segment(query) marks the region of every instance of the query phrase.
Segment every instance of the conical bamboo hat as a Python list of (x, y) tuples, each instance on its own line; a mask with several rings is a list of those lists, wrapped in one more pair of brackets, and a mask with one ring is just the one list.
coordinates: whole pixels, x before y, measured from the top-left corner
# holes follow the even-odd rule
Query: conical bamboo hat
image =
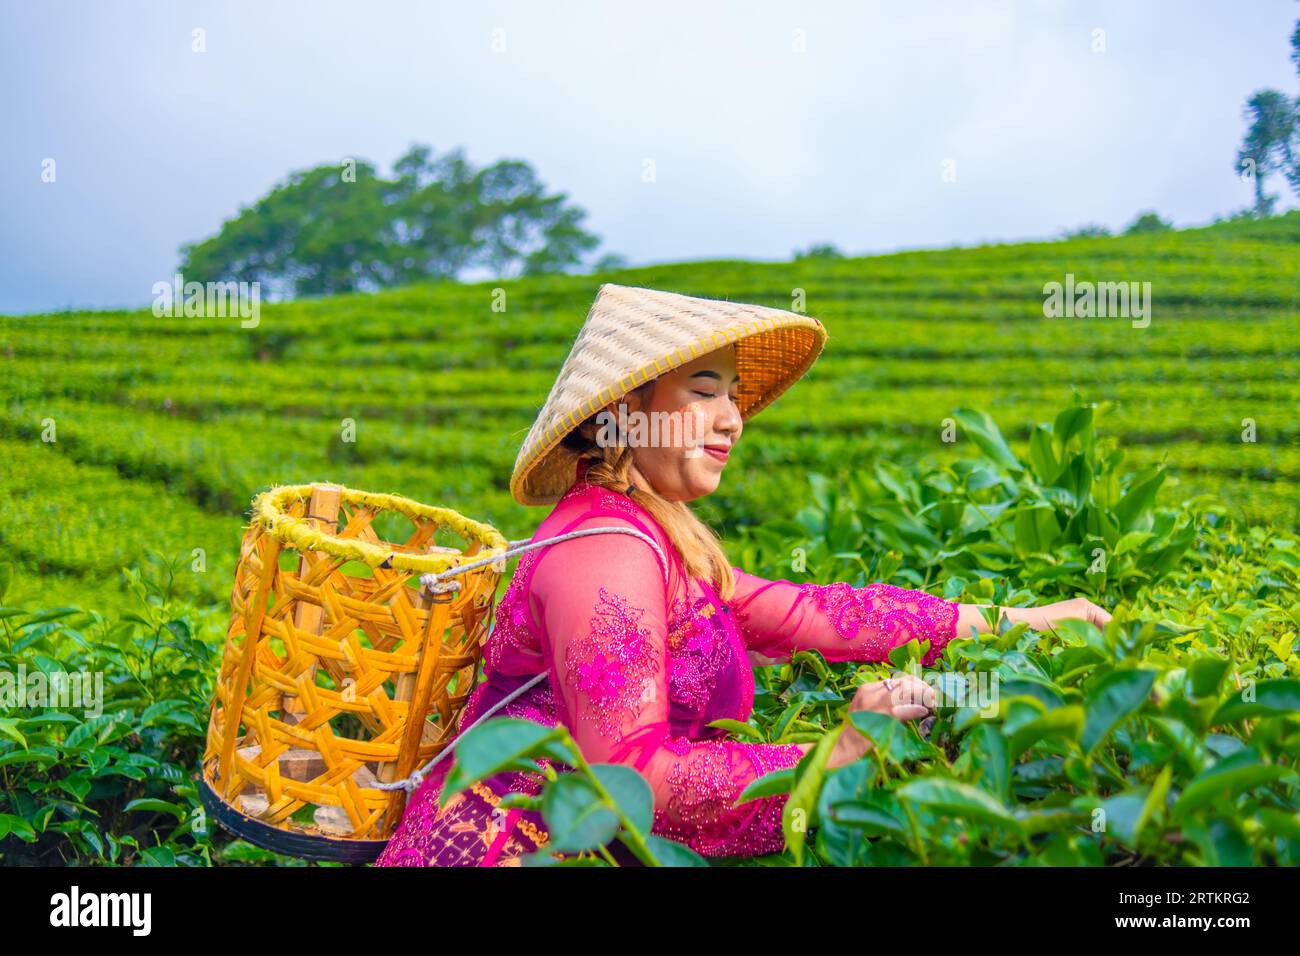
[(816, 318), (772, 308), (608, 283), (603, 284), (547, 399), (520, 450), (511, 479), (511, 494), (522, 504), (545, 504), (557, 501), (574, 482), (577, 454), (561, 445), (563, 438), (589, 417), (651, 379), (728, 344), (737, 343), (737, 362), (740, 378), (739, 411), (746, 420), (773, 401), (808, 370), (822, 350), (827, 334)]

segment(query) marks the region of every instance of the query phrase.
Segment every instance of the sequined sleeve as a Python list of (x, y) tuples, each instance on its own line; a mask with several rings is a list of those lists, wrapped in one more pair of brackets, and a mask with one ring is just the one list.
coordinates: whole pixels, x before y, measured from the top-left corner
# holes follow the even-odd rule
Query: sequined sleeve
[(955, 634), (960, 605), (920, 591), (879, 583), (856, 588), (844, 582), (822, 585), (765, 580), (736, 569), (736, 588), (732, 603), (743, 638), (751, 652), (773, 661), (787, 661), (797, 650), (814, 650), (830, 661), (886, 661), (891, 650), (913, 639), (931, 642), (922, 663), (932, 665)]
[[(697, 740), (673, 734), (670, 723), (667, 656), (667, 591), (663, 569), (648, 544), (626, 535), (603, 535), (570, 540), (549, 552), (538, 564), (532, 581), (544, 637), (543, 646), (557, 694), (557, 716), (568, 727), (589, 763), (624, 763), (641, 771), (655, 795), (653, 833), (683, 842), (705, 856), (748, 856), (780, 851), (784, 846), (781, 818), (786, 795), (769, 796), (737, 805), (735, 800), (750, 782), (771, 771), (794, 766), (804, 754), (799, 746), (767, 744), (721, 738)], [(584, 526), (618, 524), (620, 519), (608, 516), (586, 522)]]

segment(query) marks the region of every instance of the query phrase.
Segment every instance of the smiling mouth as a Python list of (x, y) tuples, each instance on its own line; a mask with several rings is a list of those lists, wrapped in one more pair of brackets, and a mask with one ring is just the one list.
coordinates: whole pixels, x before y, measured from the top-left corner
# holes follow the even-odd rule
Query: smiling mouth
[(704, 449), (708, 454), (725, 464), (728, 460), (730, 451), (730, 446), (705, 446)]

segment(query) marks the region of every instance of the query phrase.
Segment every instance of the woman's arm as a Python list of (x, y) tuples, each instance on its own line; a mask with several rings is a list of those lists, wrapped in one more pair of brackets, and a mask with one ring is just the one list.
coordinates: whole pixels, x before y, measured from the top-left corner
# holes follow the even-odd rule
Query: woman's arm
[(742, 635), (752, 655), (760, 655), (769, 663), (787, 661), (798, 650), (815, 650), (831, 661), (886, 661), (891, 650), (912, 640), (930, 641), (930, 649), (922, 663), (931, 665), (956, 633), (960, 606), (919, 590), (906, 589), (884, 584), (871, 584), (857, 589), (846, 583), (819, 585), (765, 580), (735, 568), (736, 588), (731, 602)]
[[(856, 588), (842, 582), (824, 585), (769, 581), (734, 568), (737, 582), (732, 604), (753, 663), (770, 664), (786, 662), (798, 650), (816, 650), (830, 661), (886, 661), (891, 650), (911, 640), (930, 641), (930, 650), (921, 662), (932, 666), (952, 637), (991, 630), (978, 605), (950, 602), (925, 592), (878, 583)], [(1082, 597), (1033, 608), (999, 607), (999, 614), (1014, 623), (1026, 622), (1036, 630), (1050, 630), (1056, 621), (1078, 617), (1103, 627), (1112, 615)]]
[[(1113, 616), (1102, 608), (1083, 598), (1076, 598), (1037, 607), (998, 607), (995, 622), (1004, 618), (1013, 624), (1026, 623), (1035, 630), (1044, 631), (1052, 630), (1055, 623), (1065, 619), (1082, 619), (1102, 628)], [(989, 633), (990, 627), (981, 610), (992, 605), (960, 604), (956, 632), (961, 635), (970, 634), (972, 629), (981, 633)]]

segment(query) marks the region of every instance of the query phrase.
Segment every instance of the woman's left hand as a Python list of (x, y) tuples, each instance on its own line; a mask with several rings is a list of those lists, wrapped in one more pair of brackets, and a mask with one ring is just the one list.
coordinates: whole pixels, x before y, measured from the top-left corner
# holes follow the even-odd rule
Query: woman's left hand
[(1052, 625), (1059, 621), (1067, 619), (1081, 619), (1102, 628), (1113, 616), (1104, 609), (1084, 598), (1080, 597), (1038, 607), (1026, 608), (1006, 607), (1002, 613), (1013, 623), (1027, 623), (1033, 630), (1046, 631), (1052, 629)]

